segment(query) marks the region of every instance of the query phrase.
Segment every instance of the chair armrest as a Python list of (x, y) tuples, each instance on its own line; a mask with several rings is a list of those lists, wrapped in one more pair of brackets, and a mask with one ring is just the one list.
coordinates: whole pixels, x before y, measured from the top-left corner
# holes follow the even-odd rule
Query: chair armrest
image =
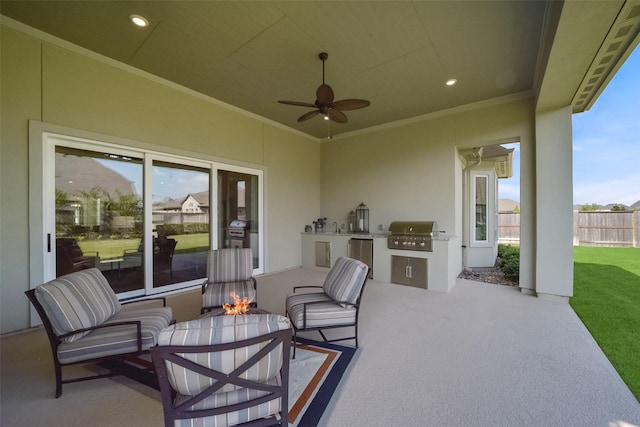
[(166, 308), (166, 297), (157, 297), (153, 298), (150, 298), (141, 300), (131, 301), (121, 301), (121, 304), (124, 305), (139, 303), (144, 303), (158, 301), (162, 301), (162, 306)]
[(78, 333), (86, 332), (90, 332), (95, 330), (107, 328), (111, 327), (124, 326), (136, 326), (138, 351), (141, 352), (142, 350), (142, 344), (141, 321), (139, 320), (134, 320), (130, 321), (125, 321), (110, 323), (104, 323), (100, 325), (92, 327), (86, 328), (78, 329), (74, 331), (58, 336), (59, 341), (60, 340), (68, 336), (72, 336)]
[(297, 289), (312, 288), (318, 289), (322, 289), (322, 286), (314, 285), (304, 285), (302, 286), (296, 286), (293, 288), (293, 292), (295, 293)]

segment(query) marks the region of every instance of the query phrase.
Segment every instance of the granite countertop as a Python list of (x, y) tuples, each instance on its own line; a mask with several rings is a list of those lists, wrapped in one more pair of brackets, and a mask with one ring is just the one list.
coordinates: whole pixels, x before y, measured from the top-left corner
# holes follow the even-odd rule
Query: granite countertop
[(371, 238), (386, 238), (389, 234), (389, 232), (367, 233), (338, 232), (328, 231), (323, 232), (301, 232), (301, 234), (306, 235), (329, 236), (341, 236), (353, 238), (364, 238), (362, 239)]
[[(368, 239), (381, 238), (385, 239), (391, 234), (387, 231), (383, 231), (376, 233), (370, 233), (366, 234), (360, 233), (337, 233), (334, 231), (325, 231), (318, 233), (311, 231), (304, 231), (300, 233), (303, 234), (317, 236), (341, 236), (348, 237), (354, 239)], [(439, 234), (433, 238), (433, 241), (447, 242), (456, 238), (457, 237), (450, 234)]]
[[(329, 236), (342, 236), (352, 238), (368, 239), (375, 238), (386, 238), (391, 234), (388, 232), (368, 233), (368, 234), (359, 233), (339, 232), (328, 231), (324, 232), (300, 232), (304, 235)], [(449, 241), (454, 239), (455, 235), (439, 234), (431, 240), (438, 241)]]

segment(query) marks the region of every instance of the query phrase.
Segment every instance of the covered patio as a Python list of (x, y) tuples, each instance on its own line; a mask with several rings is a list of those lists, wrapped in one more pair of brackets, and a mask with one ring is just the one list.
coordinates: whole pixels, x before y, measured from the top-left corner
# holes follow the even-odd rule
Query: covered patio
[[(433, 425), (462, 426), (589, 426), (628, 427), (640, 424), (640, 406), (569, 305), (565, 303), (545, 300), (521, 293), (516, 288), (459, 279), (450, 294), (369, 280), (365, 286), (360, 319), (360, 347), (319, 425), (334, 427), (364, 425), (374, 426)], [(47, 340), (42, 329), (2, 337), (2, 373), (1, 409), (3, 425), (134, 426), (156, 426), (162, 423), (161, 402), (124, 385), (108, 379), (69, 385), (60, 399), (53, 399), (53, 374)], [(295, 269), (290, 271), (258, 277), (261, 307), (277, 313), (283, 313), (284, 297), (294, 285), (304, 283), (321, 284), (325, 273), (314, 269)], [(177, 317), (190, 317), (198, 308), (198, 293), (169, 298)]]

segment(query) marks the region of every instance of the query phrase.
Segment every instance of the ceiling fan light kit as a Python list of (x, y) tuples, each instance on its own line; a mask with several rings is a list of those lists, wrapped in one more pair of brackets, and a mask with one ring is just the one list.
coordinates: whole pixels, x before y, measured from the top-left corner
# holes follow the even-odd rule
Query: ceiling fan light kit
[(297, 119), (299, 123), (310, 119), (321, 113), (324, 120), (328, 120), (340, 123), (345, 123), (348, 121), (347, 116), (341, 111), (346, 110), (354, 110), (364, 108), (370, 105), (370, 101), (359, 99), (347, 99), (334, 101), (334, 93), (331, 87), (325, 83), (325, 71), (324, 64), (328, 57), (327, 52), (321, 52), (318, 57), (322, 60), (322, 84), (316, 89), (316, 99), (313, 104), (304, 102), (294, 101), (278, 101), (279, 103), (310, 108), (314, 108), (314, 110), (304, 114)]

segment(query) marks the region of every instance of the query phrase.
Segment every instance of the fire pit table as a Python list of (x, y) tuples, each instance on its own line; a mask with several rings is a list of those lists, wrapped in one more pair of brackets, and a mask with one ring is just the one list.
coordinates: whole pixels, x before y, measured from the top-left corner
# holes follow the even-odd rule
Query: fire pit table
[[(226, 311), (225, 308), (217, 308), (203, 314), (197, 317), (197, 319), (225, 315)], [(269, 311), (255, 307), (249, 307), (245, 313), (237, 315), (248, 315), (267, 314), (271, 314)]]

